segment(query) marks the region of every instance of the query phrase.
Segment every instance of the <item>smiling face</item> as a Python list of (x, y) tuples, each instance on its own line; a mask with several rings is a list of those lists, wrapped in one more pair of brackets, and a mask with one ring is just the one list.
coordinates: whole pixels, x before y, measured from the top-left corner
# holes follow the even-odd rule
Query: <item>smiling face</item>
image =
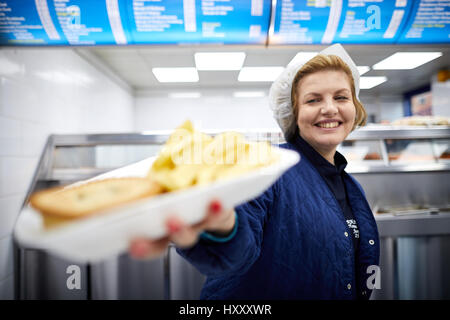
[(298, 91), (297, 104), (298, 112), (297, 123), (301, 137), (305, 140), (317, 151), (323, 155), (332, 153), (334, 155), (337, 146), (344, 141), (355, 125), (356, 110), (353, 100), (349, 78), (343, 71), (325, 70), (307, 75), (300, 80), (298, 84)]

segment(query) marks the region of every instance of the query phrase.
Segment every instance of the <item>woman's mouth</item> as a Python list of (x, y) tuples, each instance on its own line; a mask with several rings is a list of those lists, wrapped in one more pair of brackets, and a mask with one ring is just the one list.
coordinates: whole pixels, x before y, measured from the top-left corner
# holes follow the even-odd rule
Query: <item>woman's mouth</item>
[(343, 123), (338, 121), (334, 121), (332, 122), (323, 122), (317, 123), (314, 125), (321, 128), (330, 129), (339, 127), (339, 126)]

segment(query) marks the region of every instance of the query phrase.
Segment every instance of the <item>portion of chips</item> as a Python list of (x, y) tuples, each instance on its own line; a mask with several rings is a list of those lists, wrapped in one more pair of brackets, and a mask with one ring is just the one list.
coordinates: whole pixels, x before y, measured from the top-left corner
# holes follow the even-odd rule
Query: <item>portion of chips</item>
[(205, 184), (216, 180), (234, 177), (254, 169), (270, 165), (278, 160), (278, 155), (272, 151), (271, 145), (267, 142), (247, 142), (242, 134), (235, 132), (226, 132), (213, 137), (197, 131), (193, 127), (191, 121), (186, 121), (173, 132), (155, 160), (149, 172), (149, 176), (170, 191), (182, 189), (195, 185)]

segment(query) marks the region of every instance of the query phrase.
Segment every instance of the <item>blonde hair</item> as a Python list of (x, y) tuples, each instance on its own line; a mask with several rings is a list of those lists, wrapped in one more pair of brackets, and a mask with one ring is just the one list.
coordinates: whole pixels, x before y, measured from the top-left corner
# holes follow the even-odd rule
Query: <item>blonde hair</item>
[(356, 97), (354, 80), (350, 69), (346, 63), (339, 57), (335, 55), (327, 55), (319, 54), (310, 60), (304, 65), (300, 69), (296, 74), (293, 81), (291, 91), (291, 98), (294, 117), (295, 121), (293, 125), (297, 127), (297, 122), (299, 110), (298, 105), (298, 92), (299, 90), (298, 85), (301, 79), (308, 75), (321, 71), (325, 71), (329, 70), (336, 71), (343, 71), (347, 76), (350, 82), (353, 104), (355, 105), (356, 111), (355, 122), (353, 126), (352, 131), (358, 126), (365, 126), (367, 119), (367, 114), (363, 105)]

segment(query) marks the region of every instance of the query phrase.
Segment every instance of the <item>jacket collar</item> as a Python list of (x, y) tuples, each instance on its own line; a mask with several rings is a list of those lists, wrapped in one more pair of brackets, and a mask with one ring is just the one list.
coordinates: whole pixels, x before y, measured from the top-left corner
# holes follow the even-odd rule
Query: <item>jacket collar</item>
[(301, 137), (297, 128), (295, 136), (291, 139), (290, 143), (294, 145), (300, 152), (306, 156), (311, 163), (319, 172), (324, 177), (337, 175), (341, 175), (347, 165), (347, 161), (343, 155), (337, 151), (336, 152), (334, 157), (335, 165), (333, 165), (324, 158), (306, 141)]

